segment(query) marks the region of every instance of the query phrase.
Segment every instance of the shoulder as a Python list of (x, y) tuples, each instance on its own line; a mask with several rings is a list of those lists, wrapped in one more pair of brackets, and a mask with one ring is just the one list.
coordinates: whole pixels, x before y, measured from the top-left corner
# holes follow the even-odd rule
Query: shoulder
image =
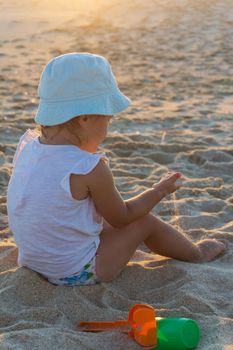
[(98, 162), (89, 173), (85, 174), (71, 174), (70, 183), (71, 190), (72, 196), (76, 199), (80, 200), (85, 199), (88, 195), (89, 192), (97, 187), (98, 187), (112, 179), (112, 174), (107, 162), (104, 158), (100, 158)]
[(101, 158), (99, 161), (89, 174), (88, 174), (90, 179), (93, 180), (97, 179), (101, 176), (107, 176), (111, 174), (111, 170), (108, 165), (108, 162), (104, 159), (106, 158)]
[(101, 188), (104, 183), (106, 185), (110, 183), (112, 184), (113, 182), (113, 178), (111, 170), (108, 165), (107, 161), (103, 158), (101, 158), (94, 168), (85, 177), (85, 179), (87, 187), (91, 190), (95, 189), (97, 187)]

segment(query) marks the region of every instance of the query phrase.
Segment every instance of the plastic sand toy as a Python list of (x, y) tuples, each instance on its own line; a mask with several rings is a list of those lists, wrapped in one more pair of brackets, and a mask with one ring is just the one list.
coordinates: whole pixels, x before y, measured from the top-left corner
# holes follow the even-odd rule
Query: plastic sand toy
[(157, 345), (157, 336), (155, 314), (155, 310), (150, 306), (146, 304), (136, 304), (129, 310), (128, 320), (118, 320), (111, 322), (80, 322), (80, 326), (83, 327), (83, 331), (95, 332), (108, 331), (114, 329), (122, 330), (123, 332), (128, 334), (132, 338), (139, 344), (143, 346), (152, 348), (153, 346)]
[(159, 350), (189, 350), (197, 348), (200, 338), (200, 331), (198, 325), (194, 320), (186, 318), (164, 318), (156, 317), (154, 308), (146, 304), (136, 304), (129, 310), (128, 320), (118, 320), (110, 322), (80, 322), (80, 325), (83, 331), (94, 332), (110, 331), (116, 329), (128, 334), (132, 338), (140, 345), (148, 349)]
[(200, 331), (198, 325), (194, 320), (187, 318), (162, 318), (156, 317), (157, 329), (157, 346), (152, 349), (159, 350), (182, 350), (195, 349), (199, 343), (200, 337)]

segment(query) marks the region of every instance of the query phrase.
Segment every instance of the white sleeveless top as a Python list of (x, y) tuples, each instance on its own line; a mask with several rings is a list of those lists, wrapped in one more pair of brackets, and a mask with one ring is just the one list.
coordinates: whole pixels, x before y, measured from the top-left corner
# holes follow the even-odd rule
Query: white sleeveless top
[(13, 161), (13, 172), (8, 186), (7, 199), (7, 204), (9, 224), (19, 250), (18, 263), (40, 273), (49, 278), (63, 278), (77, 272), (94, 257), (99, 244), (99, 235), (103, 227), (103, 218), (98, 213), (90, 196), (83, 200), (77, 200), (72, 197), (70, 189), (70, 174), (87, 174), (96, 166), (101, 158), (105, 158), (104, 154), (93, 154), (82, 150), (76, 146), (68, 145), (49, 145), (41, 144), (35, 131), (28, 129), (19, 142)]

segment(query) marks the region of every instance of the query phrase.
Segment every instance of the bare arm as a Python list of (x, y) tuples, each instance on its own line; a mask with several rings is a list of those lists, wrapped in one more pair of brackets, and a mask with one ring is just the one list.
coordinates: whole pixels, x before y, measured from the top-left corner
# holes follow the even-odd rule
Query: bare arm
[(174, 192), (178, 188), (173, 183), (180, 177), (179, 173), (174, 174), (157, 184), (137, 196), (125, 201), (124, 201), (116, 187), (114, 181), (111, 171), (104, 161), (100, 161), (93, 171), (86, 176), (88, 189), (92, 197), (98, 211), (105, 219), (108, 222), (113, 226), (117, 227), (121, 227), (130, 223), (150, 212), (151, 210), (166, 194)]

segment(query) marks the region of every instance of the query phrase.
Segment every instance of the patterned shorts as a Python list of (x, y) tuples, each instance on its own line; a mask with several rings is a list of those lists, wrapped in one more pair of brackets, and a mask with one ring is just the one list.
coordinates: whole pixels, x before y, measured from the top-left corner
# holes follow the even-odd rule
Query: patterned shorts
[(53, 278), (48, 278), (48, 281), (53, 284), (58, 285), (75, 286), (88, 285), (92, 285), (100, 282), (97, 277), (96, 272), (96, 256), (90, 260), (90, 262), (85, 265), (80, 271), (68, 277), (60, 278), (59, 279)]

